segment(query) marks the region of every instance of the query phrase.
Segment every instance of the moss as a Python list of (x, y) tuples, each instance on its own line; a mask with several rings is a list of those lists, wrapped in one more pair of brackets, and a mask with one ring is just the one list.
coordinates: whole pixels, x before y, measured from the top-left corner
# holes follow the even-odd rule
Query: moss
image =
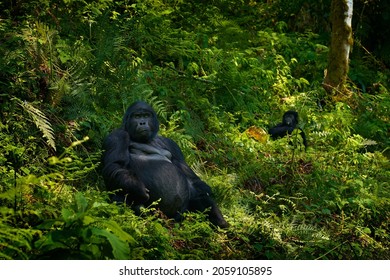
[(348, 7), (345, 0), (333, 0), (331, 7), (332, 36), (330, 49), (328, 57), (328, 67), (324, 82), (324, 87), (328, 93), (339, 94), (344, 94), (346, 90), (345, 87), (345, 82), (347, 77), (349, 64), (348, 60), (348, 56), (346, 56), (344, 50), (346, 45), (351, 46), (353, 42), (352, 37), (352, 28), (345, 23), (345, 14), (347, 13)]

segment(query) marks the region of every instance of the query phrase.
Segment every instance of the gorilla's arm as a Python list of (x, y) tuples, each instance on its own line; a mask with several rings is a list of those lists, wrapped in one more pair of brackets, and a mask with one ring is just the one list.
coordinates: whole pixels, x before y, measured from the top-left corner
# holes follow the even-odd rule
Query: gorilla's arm
[(281, 138), (287, 136), (285, 135), (293, 133), (294, 127), (289, 126), (282, 123), (279, 123), (279, 124), (269, 130), (270, 136), (271, 134), (272, 139), (276, 140), (277, 138)]
[(302, 136), (303, 143), (305, 147), (306, 150), (307, 147), (307, 142), (305, 132), (300, 128), (299, 127), (301, 138)]
[(103, 145), (103, 149), (105, 150), (103, 158), (103, 166), (102, 174), (106, 184), (109, 188), (111, 190), (121, 189), (123, 193), (128, 193), (133, 196), (133, 198), (140, 202), (146, 202), (149, 198), (148, 191), (143, 183), (137, 179), (137, 178), (128, 168), (130, 160), (129, 153), (129, 147), (130, 141), (128, 133), (121, 129), (117, 129), (107, 136)]
[[(287, 126), (281, 123), (271, 128), (269, 131), (270, 134), (272, 139), (275, 140), (279, 138), (285, 137), (288, 134), (292, 134), (292, 133), (295, 128), (296, 127)], [(299, 134), (301, 135), (304, 146), (307, 147), (307, 143), (306, 136), (304, 132), (301, 128), (296, 128), (300, 130)]]

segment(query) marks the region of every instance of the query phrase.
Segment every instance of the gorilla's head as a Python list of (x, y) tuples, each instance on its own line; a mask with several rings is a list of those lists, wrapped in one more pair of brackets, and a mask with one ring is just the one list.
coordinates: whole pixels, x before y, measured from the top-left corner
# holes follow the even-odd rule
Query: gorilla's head
[(131, 140), (136, 142), (143, 143), (147, 143), (151, 141), (157, 135), (159, 128), (159, 123), (155, 112), (152, 107), (148, 104), (142, 101), (137, 101), (130, 106), (127, 110), (123, 119), (123, 128), (127, 131), (129, 135)]
[(295, 128), (298, 123), (298, 113), (295, 111), (294, 111), (291, 110), (284, 113), (282, 123), (287, 126)]

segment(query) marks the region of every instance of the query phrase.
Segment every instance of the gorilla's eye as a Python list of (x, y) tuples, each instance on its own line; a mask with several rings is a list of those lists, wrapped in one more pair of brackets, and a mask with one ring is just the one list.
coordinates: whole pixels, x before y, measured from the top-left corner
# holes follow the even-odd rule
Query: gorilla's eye
[(138, 119), (145, 118), (143, 119), (150, 118), (152, 117), (151, 113), (147, 112), (144, 112), (140, 113), (136, 113), (132, 114), (132, 118)]

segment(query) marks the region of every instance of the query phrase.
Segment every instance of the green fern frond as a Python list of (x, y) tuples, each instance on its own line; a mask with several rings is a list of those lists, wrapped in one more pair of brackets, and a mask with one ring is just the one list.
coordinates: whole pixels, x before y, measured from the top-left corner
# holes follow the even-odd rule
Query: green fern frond
[(153, 96), (153, 91), (151, 90), (149, 91), (145, 91), (146, 94), (144, 98), (145, 98), (145, 101), (151, 105), (156, 112), (157, 115), (165, 119), (167, 119), (168, 113), (166, 109), (167, 106), (166, 105), (163, 101), (156, 96)]
[(54, 138), (54, 134), (53, 129), (46, 115), (41, 111), (29, 103), (25, 101), (25, 102), (18, 100), (19, 105), (28, 113), (34, 122), (37, 127), (43, 134), (43, 136), (47, 139), (47, 143), (52, 149), (56, 150)]
[(300, 225), (295, 225), (293, 228), (293, 234), (301, 239), (301, 241), (309, 241), (328, 240), (329, 238), (323, 230), (316, 227), (317, 226), (304, 224), (298, 224)]
[(5, 219), (0, 219), (0, 238), (2, 249), (0, 253), (0, 260), (25, 259), (29, 259), (29, 255), (25, 252), (31, 250), (31, 241), (33, 238), (33, 236), (37, 234), (37, 230), (27, 229), (15, 228), (9, 225)]

